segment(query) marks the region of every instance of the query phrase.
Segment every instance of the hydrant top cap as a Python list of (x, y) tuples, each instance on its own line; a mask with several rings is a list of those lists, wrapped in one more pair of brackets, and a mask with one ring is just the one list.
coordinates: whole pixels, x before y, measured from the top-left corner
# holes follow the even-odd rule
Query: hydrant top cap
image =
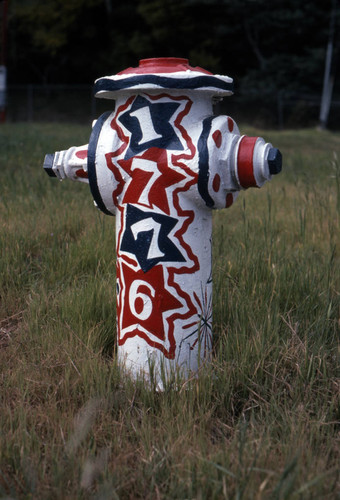
[(126, 74), (133, 74), (164, 73), (173, 73), (181, 71), (185, 71), (189, 70), (206, 74), (212, 75), (212, 73), (200, 67), (193, 67), (189, 65), (189, 60), (184, 58), (166, 57), (161, 58), (155, 58), (143, 59), (139, 61), (139, 67), (130, 67), (118, 73), (119, 75)]
[(94, 90), (95, 96), (101, 98), (116, 99), (121, 92), (129, 90), (138, 92), (161, 90), (182, 90), (197, 91), (208, 93), (212, 96), (223, 97), (233, 93), (233, 81), (230, 77), (219, 75), (215, 75), (204, 69), (190, 66), (188, 60), (183, 58), (161, 58), (143, 59), (139, 62), (139, 66), (135, 68), (131, 67), (124, 70), (115, 75), (103, 77), (96, 80)]

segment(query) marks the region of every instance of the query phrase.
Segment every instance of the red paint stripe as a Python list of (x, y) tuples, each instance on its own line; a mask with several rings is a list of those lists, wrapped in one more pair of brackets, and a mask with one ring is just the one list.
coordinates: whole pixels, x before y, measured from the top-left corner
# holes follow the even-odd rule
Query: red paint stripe
[(76, 173), (77, 177), (82, 178), (86, 178), (87, 180), (88, 176), (88, 173), (86, 172), (82, 169), (78, 169), (75, 173)]
[(233, 201), (233, 197), (232, 193), (228, 193), (226, 197), (226, 208), (228, 208), (232, 205), (234, 200)]
[(216, 130), (212, 135), (212, 136), (217, 148), (220, 148), (222, 143), (222, 134), (220, 130)]
[(76, 154), (77, 158), (82, 159), (86, 159), (87, 157), (87, 153), (88, 153), (87, 149), (83, 150), (80, 150), (76, 152)]
[(217, 173), (216, 173), (213, 180), (212, 184), (213, 190), (217, 193), (219, 191), (220, 187), (221, 179), (219, 174)]
[(238, 175), (241, 186), (245, 189), (251, 187), (257, 187), (256, 181), (254, 176), (253, 165), (253, 155), (255, 144), (258, 138), (259, 137), (252, 137), (244, 136), (241, 140), (239, 147), (238, 154), (237, 162), (238, 168)]
[(232, 118), (228, 117), (228, 128), (230, 132), (232, 132), (234, 128), (234, 120), (233, 122)]

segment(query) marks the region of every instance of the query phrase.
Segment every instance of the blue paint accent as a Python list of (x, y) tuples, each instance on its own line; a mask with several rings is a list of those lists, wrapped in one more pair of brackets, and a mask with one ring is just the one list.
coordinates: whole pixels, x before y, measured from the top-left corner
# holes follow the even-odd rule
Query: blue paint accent
[(162, 76), (141, 74), (117, 80), (112, 80), (108, 78), (101, 78), (95, 83), (94, 90), (95, 94), (102, 91), (111, 91), (111, 92), (128, 89), (134, 86), (148, 84), (157, 85), (165, 89), (181, 89), (185, 90), (205, 88), (207, 87), (213, 90), (216, 89), (226, 91), (233, 91), (233, 83), (221, 80), (212, 75), (206, 75), (189, 78), (171, 78)]
[[(137, 96), (129, 110), (119, 116), (119, 120), (131, 134), (129, 146), (125, 155), (126, 160), (150, 148), (155, 147), (162, 149), (173, 150), (183, 150), (182, 144), (177, 136), (173, 127), (170, 123), (171, 118), (179, 107), (180, 103), (166, 102), (152, 102), (141, 96)], [(149, 109), (150, 115), (155, 132), (161, 136), (145, 143), (139, 144), (143, 136), (143, 129), (137, 117), (131, 115), (138, 110), (146, 107)]]
[(108, 215), (114, 215), (109, 211), (108, 211), (101, 197), (97, 182), (96, 163), (95, 165), (97, 147), (99, 136), (103, 125), (109, 116), (110, 116), (111, 112), (106, 112), (98, 118), (92, 130), (89, 142), (88, 149), (88, 159), (87, 157), (89, 183), (92, 195), (99, 209), (103, 212)]
[[(121, 244), (121, 250), (131, 253), (135, 256), (143, 272), (146, 272), (161, 262), (182, 262), (186, 260), (173, 242), (168, 236), (171, 230), (174, 228), (178, 221), (177, 219), (169, 216), (149, 211), (143, 211), (132, 205), (128, 204), (126, 209), (126, 213), (125, 217), (126, 225)], [(160, 225), (160, 229), (157, 243), (159, 249), (164, 255), (160, 257), (148, 259), (147, 257), (152, 239), (155, 231), (151, 230), (140, 231), (135, 240), (131, 227), (137, 222), (151, 218)]]
[(209, 162), (208, 141), (208, 137), (210, 133), (211, 129), (212, 122), (215, 117), (213, 116), (206, 118), (203, 122), (203, 129), (198, 141), (198, 152), (199, 156), (198, 165), (199, 172), (198, 179), (198, 190), (201, 196), (209, 208), (213, 208), (214, 204), (214, 201), (211, 197), (208, 190), (209, 172)]

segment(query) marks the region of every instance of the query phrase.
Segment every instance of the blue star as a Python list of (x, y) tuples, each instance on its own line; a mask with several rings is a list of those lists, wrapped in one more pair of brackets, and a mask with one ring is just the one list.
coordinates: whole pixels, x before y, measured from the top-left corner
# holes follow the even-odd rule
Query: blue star
[(183, 146), (177, 136), (173, 127), (170, 123), (170, 119), (175, 113), (180, 105), (179, 103), (165, 102), (152, 102), (141, 96), (137, 96), (130, 109), (120, 116), (119, 120), (122, 124), (131, 134), (129, 146), (124, 159), (128, 159), (152, 147), (156, 147), (161, 149), (178, 150), (183, 150)]
[(145, 212), (132, 205), (128, 204), (126, 212), (126, 227), (121, 244), (121, 250), (134, 254), (142, 270), (146, 272), (156, 265), (160, 262), (181, 262), (185, 261), (184, 257), (168, 235), (178, 222), (176, 218), (152, 212)]

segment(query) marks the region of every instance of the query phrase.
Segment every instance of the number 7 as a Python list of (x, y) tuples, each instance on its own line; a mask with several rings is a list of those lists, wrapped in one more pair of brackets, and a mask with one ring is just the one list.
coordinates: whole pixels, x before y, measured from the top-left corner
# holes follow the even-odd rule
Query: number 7
[(148, 261), (150, 259), (162, 257), (165, 255), (160, 249), (158, 245), (158, 241), (161, 225), (157, 222), (151, 217), (141, 220), (131, 226), (131, 230), (135, 240), (137, 240), (139, 233), (143, 232), (152, 231), (152, 236), (147, 257)]

